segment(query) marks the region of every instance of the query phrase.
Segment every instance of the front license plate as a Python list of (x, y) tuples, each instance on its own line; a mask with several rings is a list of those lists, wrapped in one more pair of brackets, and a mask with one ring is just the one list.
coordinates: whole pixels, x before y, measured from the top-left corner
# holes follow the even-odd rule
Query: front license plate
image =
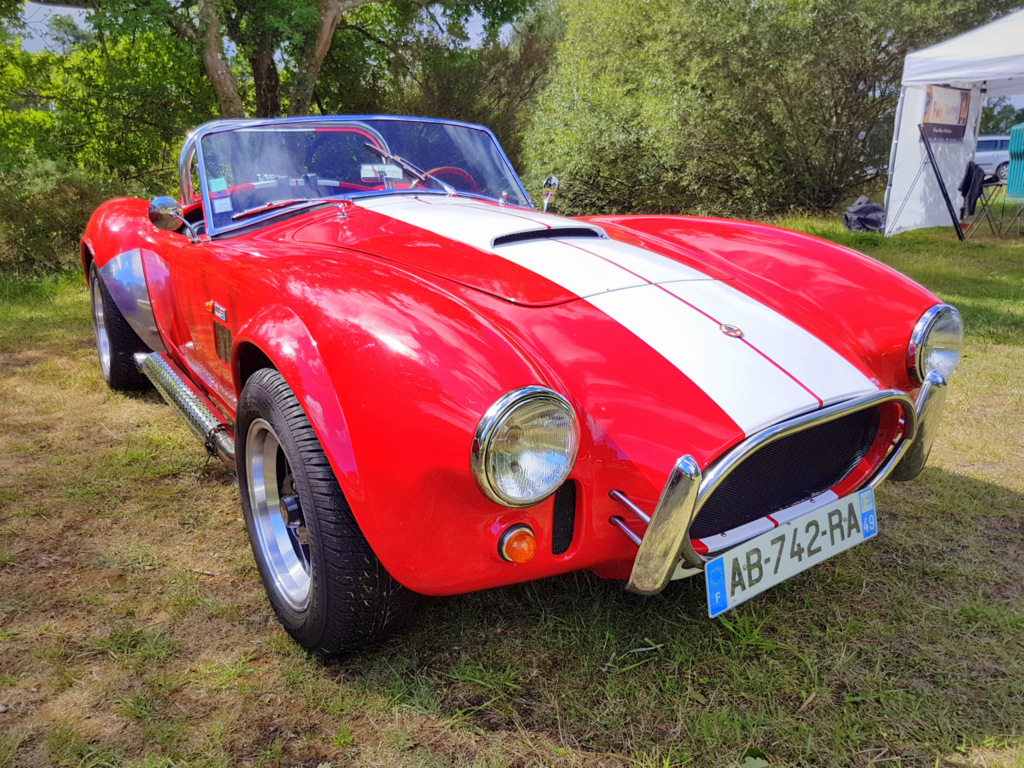
[(706, 564), (705, 571), (709, 616), (713, 618), (785, 580), (817, 564), (874, 536), (878, 532), (873, 490), (868, 489), (825, 504), (792, 521), (752, 539), (724, 553)]

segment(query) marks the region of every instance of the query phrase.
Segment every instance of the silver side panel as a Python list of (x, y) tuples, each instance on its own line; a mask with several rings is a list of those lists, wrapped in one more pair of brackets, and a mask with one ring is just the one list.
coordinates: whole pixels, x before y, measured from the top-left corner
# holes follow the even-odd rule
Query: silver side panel
[(132, 328), (149, 349), (159, 352), (167, 351), (160, 337), (154, 315), (144, 271), (142, 251), (137, 248), (118, 255), (109, 261), (99, 270), (105, 284), (118, 308)]

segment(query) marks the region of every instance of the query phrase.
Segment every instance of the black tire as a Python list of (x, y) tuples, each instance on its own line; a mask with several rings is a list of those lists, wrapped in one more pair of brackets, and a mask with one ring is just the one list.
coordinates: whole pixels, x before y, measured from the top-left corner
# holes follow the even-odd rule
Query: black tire
[(133, 357), (136, 353), (150, 351), (128, 323), (112, 298), (94, 262), (90, 267), (89, 278), (90, 297), (94, 329), (102, 376), (111, 390), (129, 392), (144, 390), (150, 385), (147, 378), (138, 370)]
[[(383, 640), (406, 625), (413, 612), (413, 595), (395, 581), (380, 563), (358, 527), (320, 443), (297, 398), (279, 371), (263, 368), (251, 376), (240, 395), (236, 423), (237, 463), (238, 479), (246, 525), (256, 562), (272, 607), (284, 628), (302, 647), (325, 655), (357, 650)], [(287, 503), (293, 505), (292, 519), (295, 528), (287, 527), (281, 508)], [(301, 571), (307, 573), (308, 585), (302, 580)]]
[(1008, 163), (1002, 163), (997, 167), (995, 176), (1001, 181), (1005, 182), (1008, 177)]

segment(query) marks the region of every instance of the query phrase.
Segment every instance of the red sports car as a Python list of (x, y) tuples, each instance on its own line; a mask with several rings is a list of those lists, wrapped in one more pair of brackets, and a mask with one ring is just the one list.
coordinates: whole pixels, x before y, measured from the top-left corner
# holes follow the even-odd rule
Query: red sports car
[(415, 594), (448, 595), (586, 569), (644, 594), (658, 593), (673, 579), (705, 573), (711, 617), (877, 532), (873, 489), (886, 478), (912, 479), (925, 464), (942, 413), (947, 378), (959, 362), (963, 333), (959, 313), (922, 287), (871, 258), (816, 238), (755, 223), (675, 216), (604, 216), (569, 219), (536, 211), (491, 131), (464, 123), (385, 116), (212, 122), (187, 137), (180, 162), (180, 199), (114, 199), (97, 209), (81, 242), (103, 377), (117, 391), (153, 384), (182, 413), (209, 451), (236, 468), (249, 537), (272, 607), (300, 645), (330, 654), (378, 641), (407, 621)]

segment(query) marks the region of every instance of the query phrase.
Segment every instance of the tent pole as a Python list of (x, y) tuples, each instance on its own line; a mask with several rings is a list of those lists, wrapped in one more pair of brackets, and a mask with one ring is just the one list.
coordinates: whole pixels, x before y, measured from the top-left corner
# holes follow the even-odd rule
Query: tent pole
[(959, 241), (963, 242), (965, 238), (959, 223), (959, 219), (950, 200), (945, 184), (936, 162), (929, 140), (922, 124), (919, 124), (919, 129), (922, 140), (925, 146), (928, 158), (936, 178), (945, 203), (955, 230), (958, 236)]
[[(893, 139), (891, 145), (888, 169), (888, 175), (886, 188), (883, 201), (883, 206), (885, 214), (885, 222), (883, 226), (884, 236), (888, 237), (890, 229), (889, 205), (892, 188), (895, 165), (897, 154), (904, 103), (907, 87), (902, 85), (896, 112)], [(902, 212), (903, 205), (900, 209)]]

